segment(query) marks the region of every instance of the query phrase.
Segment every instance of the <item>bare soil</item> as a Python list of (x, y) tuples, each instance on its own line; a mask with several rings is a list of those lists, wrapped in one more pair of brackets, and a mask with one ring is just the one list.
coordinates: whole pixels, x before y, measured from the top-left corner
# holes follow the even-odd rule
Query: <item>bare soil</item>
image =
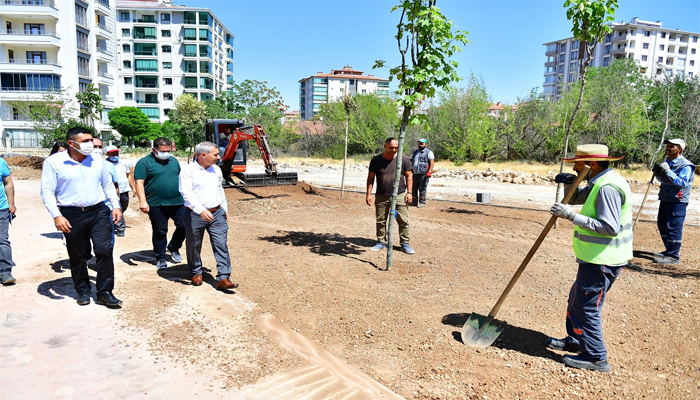
[[(577, 270), (571, 246), (572, 225), (565, 221), (550, 233), (501, 308), (496, 320), (507, 327), (493, 346), (481, 351), (462, 344), (460, 328), (471, 313), (487, 314), (550, 217), (547, 208), (511, 202), (494, 205), (431, 200), (425, 209), (410, 208), (411, 242), (417, 254), (408, 256), (394, 247), (392, 269), (386, 271), (386, 253), (368, 251), (374, 243), (374, 209), (365, 205), (363, 193), (324, 190), (302, 182), (296, 186), (227, 190), (230, 214), (229, 244), (234, 265), (232, 280), (241, 284), (234, 294), (215, 291), (213, 255), (205, 242), (203, 255), (210, 270), (202, 287), (191, 287), (186, 263), (159, 270), (153, 266), (148, 217), (135, 210), (135, 200), (127, 214), (127, 237), (117, 238), (115, 257), (117, 268), (117, 296), (126, 302), (121, 310), (75, 306), (65, 253), (39, 200), (37, 179), (19, 180), (19, 219), (36, 212), (30, 229), (13, 226), (11, 233), (16, 256), (18, 284), (0, 289), (0, 346), (11, 350), (0, 356), (2, 373), (21, 380), (22, 371), (37, 372), (49, 338), (19, 340), (13, 333), (54, 328), (71, 332), (97, 329), (113, 349), (102, 360), (120, 361), (124, 371), (100, 377), (123, 384), (123, 396), (197, 398), (388, 398), (392, 392), (409, 399), (511, 399), (515, 398), (664, 399), (700, 399), (700, 249), (700, 229), (695, 224), (685, 227), (681, 265), (666, 266), (653, 263), (651, 254), (663, 248), (654, 222), (643, 221), (636, 227), (634, 267), (626, 269), (609, 292), (603, 312), (605, 338), (613, 371), (601, 373), (567, 368), (560, 360), (562, 353), (547, 350), (543, 344), (547, 336), (563, 337), (567, 295)], [(364, 375), (379, 383), (374, 392), (353, 388), (352, 381)], [(339, 377), (346, 392), (330, 390), (331, 376)], [(90, 313), (99, 326), (76, 320), (81, 313)], [(66, 342), (65, 351), (79, 352), (84, 342)], [(44, 387), (28, 392), (62, 397)], [(68, 397), (81, 398), (89, 395), (73, 387)], [(318, 383), (312, 391), (302, 389), (310, 380)], [(504, 191), (517, 191), (519, 186), (502, 184)], [(36, 352), (35, 362), (26, 362), (27, 352)]]

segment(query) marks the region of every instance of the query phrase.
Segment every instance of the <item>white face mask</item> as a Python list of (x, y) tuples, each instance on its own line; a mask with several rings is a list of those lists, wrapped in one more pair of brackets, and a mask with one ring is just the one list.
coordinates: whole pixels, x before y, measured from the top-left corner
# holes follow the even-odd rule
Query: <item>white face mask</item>
[(170, 156), (171, 155), (170, 152), (161, 152), (156, 150), (155, 153), (155, 157), (161, 160), (167, 160)]
[(88, 142), (78, 143), (80, 149), (76, 149), (79, 153), (86, 156), (91, 154), (93, 151), (94, 147), (92, 141)]
[(103, 149), (99, 148), (93, 148), (92, 154), (96, 156), (97, 157), (101, 157), (103, 154)]

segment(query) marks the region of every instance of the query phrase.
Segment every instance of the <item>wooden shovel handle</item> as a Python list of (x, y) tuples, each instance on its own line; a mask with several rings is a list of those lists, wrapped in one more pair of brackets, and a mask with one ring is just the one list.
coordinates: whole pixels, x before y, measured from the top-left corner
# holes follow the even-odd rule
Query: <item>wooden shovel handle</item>
[(655, 176), (652, 171), (652, 175), (647, 187), (646, 191), (634, 222), (632, 229), (634, 233), (635, 228), (644, 208), (651, 186), (654, 180)]
[[(547, 224), (537, 239), (514, 275), (494, 306), (489, 313), (489, 317), (494, 317), (502, 304), (528, 264), (555, 223), (558, 217), (552, 216)], [(567, 204), (588, 172), (590, 168), (589, 166), (584, 166), (571, 188), (562, 201), (563, 204)]]

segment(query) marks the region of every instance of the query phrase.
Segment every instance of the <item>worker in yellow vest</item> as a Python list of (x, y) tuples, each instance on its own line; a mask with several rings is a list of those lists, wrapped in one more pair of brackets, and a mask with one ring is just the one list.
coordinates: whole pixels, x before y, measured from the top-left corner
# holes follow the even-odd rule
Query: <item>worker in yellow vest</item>
[[(556, 202), (550, 210), (553, 215), (570, 220), (574, 223), (573, 247), (579, 266), (576, 279), (570, 291), (566, 317), (567, 337), (563, 339), (549, 338), (546, 342), (547, 348), (572, 352), (580, 354), (563, 356), (562, 361), (571, 367), (607, 372), (610, 368), (607, 358), (607, 350), (603, 342), (601, 314), (606, 294), (624, 267), (633, 256), (632, 213), (632, 194), (627, 181), (609, 167), (610, 161), (617, 161), (623, 157), (609, 157), (607, 146), (595, 144), (578, 145), (575, 157), (563, 160), (574, 164), (573, 170), (579, 174), (587, 164), (590, 168), (586, 176), (587, 186), (576, 190), (568, 204), (584, 204), (579, 214), (568, 205)], [(558, 174), (554, 181), (571, 185), (575, 179), (574, 174)]]

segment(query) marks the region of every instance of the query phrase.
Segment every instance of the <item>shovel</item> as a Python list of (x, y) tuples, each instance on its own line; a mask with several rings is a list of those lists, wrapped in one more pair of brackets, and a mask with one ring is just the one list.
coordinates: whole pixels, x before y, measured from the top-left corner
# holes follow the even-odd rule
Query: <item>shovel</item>
[[(558, 217), (552, 216), (516, 272), (492, 309), (486, 317), (473, 312), (463, 326), (461, 335), (463, 343), (471, 347), (486, 348), (490, 346), (502, 332), (504, 328), (501, 324), (492, 323), (500, 307), (533, 256), (555, 223)], [(571, 188), (562, 201), (562, 203), (567, 204), (588, 172), (590, 166), (584, 166)]]

